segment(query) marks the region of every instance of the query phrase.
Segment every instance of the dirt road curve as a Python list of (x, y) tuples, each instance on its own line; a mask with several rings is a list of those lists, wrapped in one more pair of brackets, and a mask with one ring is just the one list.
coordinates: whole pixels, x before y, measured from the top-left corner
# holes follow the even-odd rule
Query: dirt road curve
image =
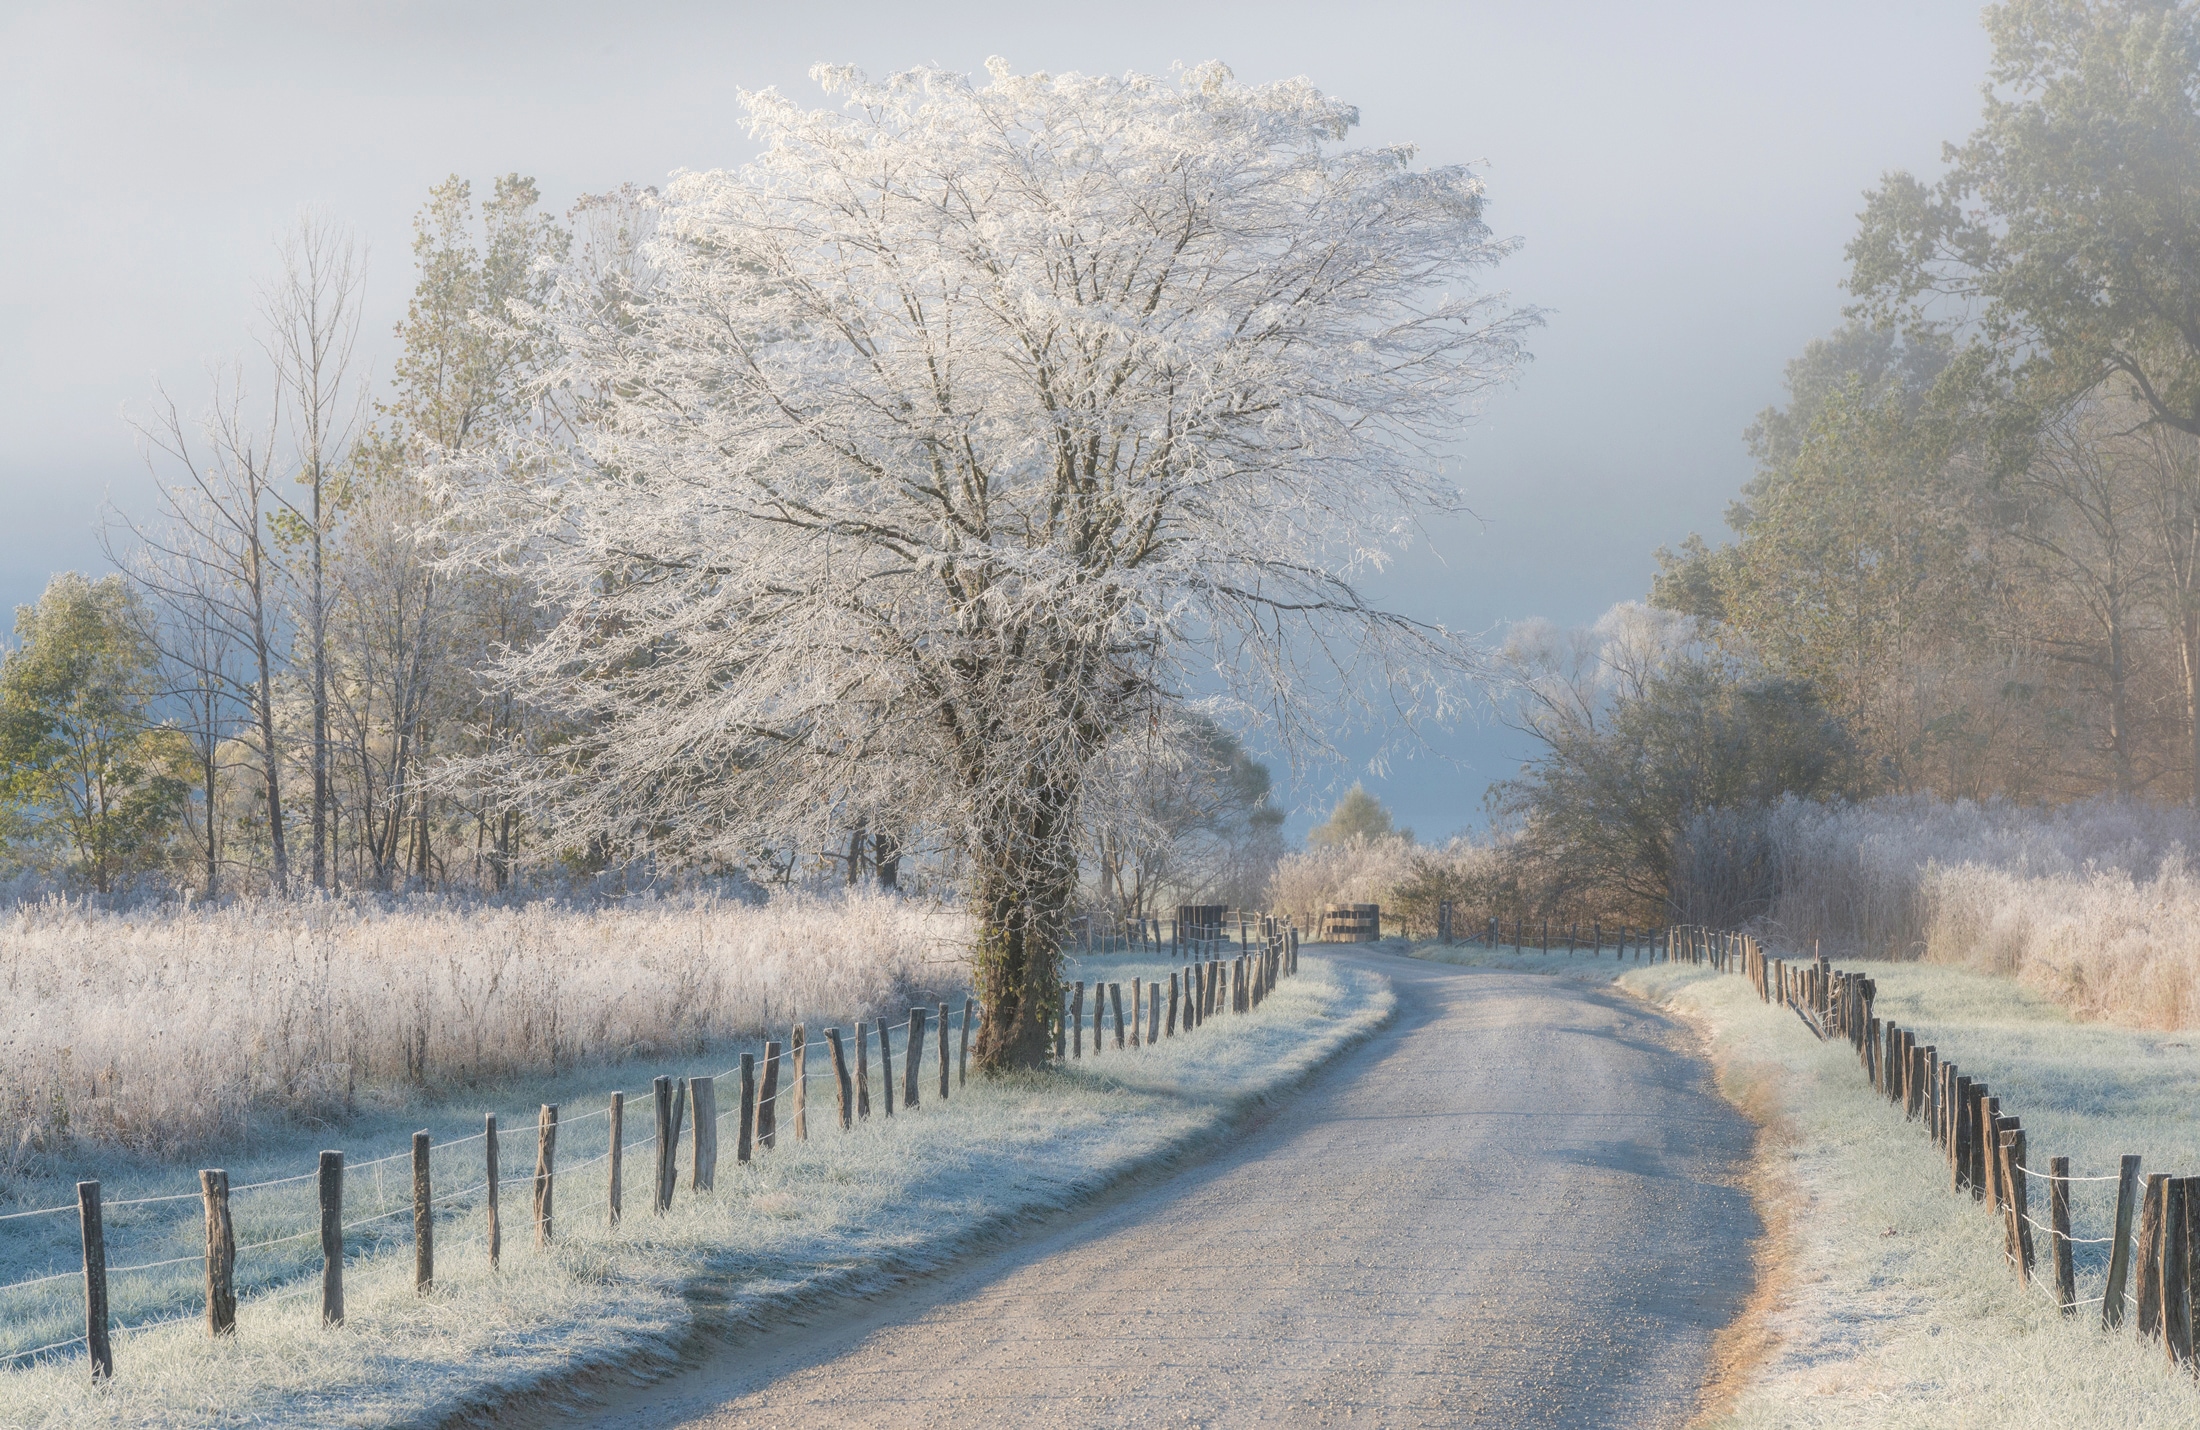
[(1603, 987), (1368, 955), (1399, 989), (1397, 1021), (1221, 1153), (1170, 1179), (842, 1317), (746, 1342), (683, 1378), (596, 1404), (585, 1419), (615, 1426), (797, 1427), (1406, 1426), (1604, 1427), (1681, 1425), (1692, 1410), (1711, 1337), (1747, 1295), (1756, 1216), (1736, 1183), (1750, 1144), (1748, 1125), (1715, 1095), (1683, 1032), (1636, 1001)]

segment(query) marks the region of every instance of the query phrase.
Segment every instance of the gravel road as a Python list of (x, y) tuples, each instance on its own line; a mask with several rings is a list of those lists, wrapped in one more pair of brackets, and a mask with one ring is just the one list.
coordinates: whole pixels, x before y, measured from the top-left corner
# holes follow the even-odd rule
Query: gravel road
[(1683, 1425), (1693, 1409), (1712, 1334), (1733, 1316), (1751, 1287), (1749, 1244), (1760, 1226), (1740, 1182), (1752, 1130), (1716, 1093), (1685, 1032), (1639, 1001), (1600, 985), (1361, 953), (1350, 957), (1395, 981), (1400, 1011), (1390, 1026), (1206, 1159), (945, 1273), (806, 1325), (743, 1340), (708, 1363), (660, 1385), (598, 1395), (573, 1421), (617, 1426), (752, 1427), (1357, 1426), (1625, 1427)]

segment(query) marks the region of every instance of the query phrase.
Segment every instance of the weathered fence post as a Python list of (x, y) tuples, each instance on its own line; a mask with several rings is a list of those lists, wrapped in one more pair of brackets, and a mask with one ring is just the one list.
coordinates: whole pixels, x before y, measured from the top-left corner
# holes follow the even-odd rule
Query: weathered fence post
[(756, 1119), (756, 1142), (762, 1149), (771, 1150), (776, 1146), (776, 1122), (781, 1044), (775, 1040), (767, 1040), (758, 1097)]
[(2114, 1234), (2102, 1306), (2102, 1325), (2104, 1330), (2114, 1330), (2122, 1324), (2131, 1256), (2131, 1239), (2141, 1159), (2136, 1155), (2126, 1154), (2121, 1158)]
[(868, 1031), (866, 1022), (859, 1019), (855, 1025), (855, 1106), (857, 1119), (867, 1119), (870, 1114), (870, 1104), (868, 1070)]
[(716, 1134), (715, 1081), (713, 1076), (697, 1076), (689, 1080), (693, 1116), (691, 1190), (699, 1192), (714, 1189), (717, 1149)]
[(415, 1288), (417, 1296), (431, 1294), (433, 1287), (433, 1203), (431, 1179), (431, 1140), (429, 1131), (421, 1130), (413, 1135), (411, 1157), (415, 1250)]
[(500, 1264), (501, 1234), (498, 1194), (499, 1186), (499, 1136), (496, 1113), (485, 1113), (485, 1167), (486, 1185), (485, 1214), (488, 1258), (492, 1271), (497, 1270)]
[(833, 1027), (826, 1031), (837, 1096), (836, 1108), (840, 1125), (844, 1133), (852, 1128), (854, 1109), (853, 1088), (840, 1029)]
[(322, 1318), (325, 1325), (340, 1325), (344, 1319), (342, 1210), (344, 1158), (343, 1152), (324, 1150), (319, 1157), (317, 1188), (320, 1217), (320, 1241), (324, 1262), (322, 1277)]
[(2161, 1323), (2161, 1270), (2168, 1185), (2171, 1179), (2167, 1174), (2151, 1174), (2146, 1177), (2141, 1226), (2138, 1242), (2136, 1271), (2137, 1333), (2142, 1340), (2159, 1334)]
[[(1953, 1110), (1953, 1136), (1951, 1142), (1951, 1190), (1964, 1191), (1974, 1189), (1971, 1177), (1972, 1143), (1975, 1139), (1973, 1083), (1970, 1078), (1958, 1075), (1953, 1078), (1955, 1089), (1955, 1102)], [(1949, 1071), (1954, 1073), (1956, 1065), (1949, 1064)]]
[(668, 1210), (670, 1203), (670, 1180), (667, 1174), (668, 1149), (675, 1145), (676, 1131), (673, 1120), (673, 1085), (670, 1076), (659, 1075), (651, 1079), (655, 1130), (653, 1165), (652, 1208), (654, 1213), (661, 1215)]
[(937, 1051), (938, 1096), (943, 1103), (948, 1099), (950, 1090), (949, 1025), (950, 1008), (944, 1001), (937, 1005), (938, 1046)]
[(607, 1224), (615, 1226), (620, 1222), (622, 1212), (623, 1150), (623, 1117), (624, 1091), (611, 1092), (607, 1117), (608, 1157)]
[(962, 1087), (967, 1086), (967, 1059), (970, 1035), (974, 1020), (975, 998), (966, 997), (962, 1013), (957, 1054), (957, 1086)]
[(745, 1052), (740, 1055), (740, 1106), (737, 1134), (737, 1164), (746, 1164), (751, 1161), (755, 1126), (756, 1078), (755, 1054)]
[(558, 1122), (558, 1104), (542, 1104), (538, 1114), (538, 1141), (536, 1165), (533, 1183), (533, 1214), (535, 1226), (535, 1243), (538, 1248), (550, 1246), (553, 1236), (555, 1146)]
[(802, 1141), (807, 1139), (806, 1108), (806, 1067), (807, 1043), (805, 1026), (798, 1023), (792, 1029), (789, 1044), (789, 1070), (792, 1089), (792, 1127), (796, 1140)]
[(1083, 1052), (1084, 1033), (1083, 1016), (1084, 994), (1084, 981), (1076, 982), (1070, 997), (1070, 1019), (1073, 1031), (1072, 1057), (1081, 1059)]
[(1114, 1024), (1114, 1046), (1120, 1051), (1126, 1046), (1123, 1008), (1120, 983), (1109, 983), (1109, 997), (1112, 1008)]
[(229, 1178), (225, 1169), (207, 1169), (200, 1172), (206, 1231), (205, 1277), (208, 1327), (210, 1335), (216, 1337), (234, 1333), (236, 1306), (234, 1287), (235, 1244), (229, 1200)]
[(882, 1111), (885, 1116), (892, 1117), (894, 1110), (894, 1075), (889, 1027), (883, 1018), (877, 1022), (876, 1031), (880, 1052), (882, 1087)]
[(1070, 1016), (1069, 989), (1067, 982), (1058, 984), (1059, 1015), (1056, 1023), (1054, 1039), (1054, 1057), (1058, 1063), (1066, 1060), (1067, 1054)]
[(109, 1329), (107, 1272), (102, 1215), (101, 1184), (97, 1179), (77, 1182), (81, 1242), (87, 1352), (92, 1377), (95, 1381), (111, 1379), (113, 1371)]
[(904, 1051), (903, 1104), (906, 1111), (919, 1107), (923, 1046), (926, 1032), (927, 1010), (921, 1007), (910, 1008), (907, 1038)]
[(1172, 1038), (1176, 1035), (1179, 1003), (1179, 975), (1172, 970), (1169, 983), (1166, 1030), (1165, 1036)]
[(2191, 1178), (2173, 1177), (2168, 1180), (2163, 1219), (2160, 1283), (2161, 1324), (2168, 1357), (2173, 1365), (2181, 1365), (2190, 1360), (2192, 1353), (2189, 1289), (2187, 1206)]
[(1133, 1048), (1141, 1046), (1142, 1016), (1143, 1006), (1142, 1001), (1143, 985), (1141, 980), (1134, 977), (1132, 981), (1132, 992), (1129, 1043)]
[(2073, 1311), (2075, 1299), (2074, 1268), (2072, 1255), (2069, 1198), (2069, 1158), (2062, 1156), (2050, 1158), (2049, 1180), (2050, 1200), (2050, 1238), (2051, 1266), (2058, 1308), (2067, 1315)]

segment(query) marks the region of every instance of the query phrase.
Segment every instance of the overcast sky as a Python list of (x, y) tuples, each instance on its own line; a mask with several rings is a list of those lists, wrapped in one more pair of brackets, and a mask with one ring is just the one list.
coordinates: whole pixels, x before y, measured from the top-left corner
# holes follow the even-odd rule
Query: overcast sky
[[(1749, 471), (1741, 431), (1778, 393), (1783, 362), (1840, 321), (1842, 254), (1864, 191), (1887, 169), (1936, 170), (1940, 143), (1973, 127), (1987, 51), (1973, 2), (1780, 3), (1120, 4), (503, 4), (10, 4), (0, 14), (0, 602), (32, 601), (53, 570), (102, 566), (95, 529), (103, 502), (142, 511), (149, 483), (126, 419), (164, 382), (188, 409), (204, 397), (206, 365), (249, 354), (253, 289), (279, 232), (308, 204), (350, 224), (370, 248), (369, 357), (385, 372), (409, 280), (409, 223), (427, 188), (447, 175), (533, 174), (558, 211), (581, 194), (745, 160), (735, 92), (768, 86), (817, 100), (806, 70), (823, 59), (882, 73), (920, 63), (976, 71), (994, 53), (1023, 69), (1165, 72), (1173, 62), (1221, 59), (1251, 82), (1301, 75), (1362, 108), (1364, 142), (1414, 142), (1429, 163), (1473, 162), (1487, 177), (1492, 225), (1526, 244), (1498, 281), (1551, 316), (1519, 385), (1490, 403), (1467, 438), (1458, 475), (1483, 522), (1444, 528), (1379, 583), (1394, 605), (1475, 632), (1535, 614), (1577, 623), (1646, 590), (1657, 545), (1722, 531), (1721, 511)], [(1484, 785), (1518, 768), (1519, 738), (1484, 726), (1370, 784), (1426, 837), (1477, 822)], [(1303, 785), (1308, 806), (1333, 791)]]

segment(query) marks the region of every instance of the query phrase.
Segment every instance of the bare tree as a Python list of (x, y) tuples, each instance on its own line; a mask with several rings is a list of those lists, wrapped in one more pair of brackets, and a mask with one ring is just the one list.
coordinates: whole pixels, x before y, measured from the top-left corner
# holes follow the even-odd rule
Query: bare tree
[(247, 418), (241, 375), (216, 376), (213, 404), (196, 438), (173, 401), (162, 392), (159, 412), (138, 430), (159, 457), (152, 464), (160, 492), (160, 526), (128, 528), (145, 552), (140, 570), (166, 570), (172, 600), (204, 602), (200, 619), (239, 645), (249, 666), (240, 690), (258, 746), (266, 811), (270, 882), (277, 893), (287, 892), (289, 881), (281, 771), (283, 746), (276, 709), (276, 672), (285, 660), (280, 588), (284, 573), (272, 550), (270, 520), (287, 506), (273, 485), (279, 429), (272, 417), (261, 423)]
[(277, 401), (287, 416), (292, 460), (307, 491), (291, 533), (305, 548), (303, 633), (306, 639), (311, 713), (309, 747), (312, 786), (310, 878), (316, 887), (327, 887), (332, 837), (329, 732), (328, 601), (325, 548), (335, 507), (331, 485), (357, 435), (364, 410), (364, 394), (350, 381), (363, 281), (363, 261), (352, 238), (328, 219), (308, 211), (279, 243), (279, 273), (261, 294), (262, 343), (275, 375)]

